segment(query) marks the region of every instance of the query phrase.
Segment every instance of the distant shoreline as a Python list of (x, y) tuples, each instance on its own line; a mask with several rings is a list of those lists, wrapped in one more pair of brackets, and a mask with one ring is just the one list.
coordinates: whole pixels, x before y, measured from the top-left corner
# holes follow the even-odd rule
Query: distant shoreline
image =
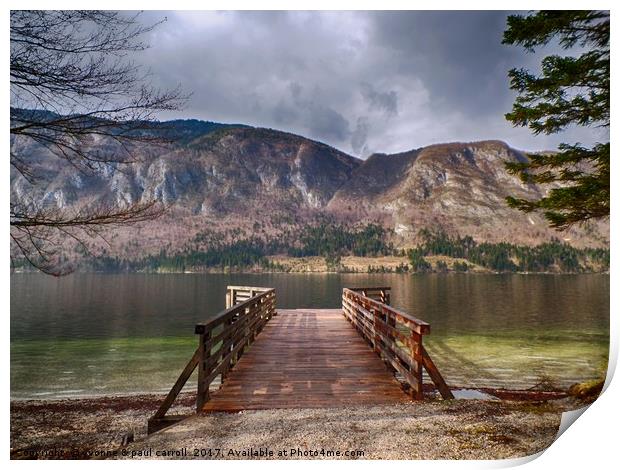
[[(540, 274), (555, 275), (598, 274), (609, 274), (609, 270), (597, 270), (593, 268), (579, 272), (563, 270), (559, 268), (545, 271), (496, 271), (474, 263), (466, 259), (439, 255), (423, 257), (427, 261), (426, 269), (420, 270), (414, 270), (407, 256), (382, 256), (378, 257), (346, 256), (336, 259), (333, 263), (324, 257), (316, 256), (299, 257), (281, 256), (270, 256), (266, 258), (268, 265), (257, 264), (245, 266), (207, 267), (203, 268), (189, 267), (182, 269), (167, 268), (147, 269), (92, 269), (76, 267), (75, 273), (93, 273), (120, 274), (131, 273), (154, 274), (340, 274), (361, 274), (365, 275), (378, 274), (424, 275), (428, 274), (449, 275), (476, 274), (499, 275), (511, 274), (534, 275)], [(13, 273), (26, 273), (37, 272), (32, 270), (17, 270)]]
[[(523, 246), (507, 244), (478, 244), (470, 237), (452, 239), (443, 235), (427, 234), (425, 244), (409, 249), (397, 249), (381, 240), (365, 237), (359, 242), (360, 246), (342, 246), (345, 240), (361, 236), (355, 233), (337, 233), (327, 242), (320, 235), (329, 228), (323, 227), (322, 231), (315, 227), (302, 248), (288, 246), (288, 250), (279, 251), (264, 241), (252, 241), (244, 240), (218, 247), (196, 247), (186, 252), (167, 253), (163, 249), (159, 254), (139, 252), (123, 257), (93, 254), (83, 258), (69, 258), (64, 269), (86, 272), (105, 272), (194, 273), (201, 272), (224, 273), (341, 273), (346, 274), (403, 273), (548, 273), (552, 274), (571, 273), (597, 273), (610, 271), (609, 249), (587, 248), (579, 249), (557, 242), (548, 243), (535, 246)], [(26, 261), (11, 265), (16, 269), (31, 269)], [(270, 244), (278, 244), (276, 240), (269, 240)]]
[[(387, 275), (413, 276), (436, 275), (454, 275), (458, 276), (469, 275), (488, 275), (492, 276), (503, 275), (521, 275), (528, 276), (535, 275), (558, 276), (591, 275), (610, 275), (610, 271), (592, 272), (554, 272), (550, 271), (540, 272), (498, 272), (494, 271), (476, 272), (457, 272), (453, 271), (445, 272), (426, 272), (422, 273), (408, 272), (404, 273), (386, 272), (375, 272), (371, 273), (365, 272), (335, 271), (273, 271), (241, 270), (215, 270), (193, 271), (106, 271), (77, 270), (68, 274), (108, 274), (112, 275), (125, 274), (144, 274), (167, 275), (176, 274), (199, 275), (207, 274), (214, 275), (218, 274), (227, 275), (231, 275), (242, 274), (247, 275), (283, 274), (300, 275), (298, 274), (314, 275)], [(10, 273), (12, 275), (43, 274), (33, 270), (16, 270)]]

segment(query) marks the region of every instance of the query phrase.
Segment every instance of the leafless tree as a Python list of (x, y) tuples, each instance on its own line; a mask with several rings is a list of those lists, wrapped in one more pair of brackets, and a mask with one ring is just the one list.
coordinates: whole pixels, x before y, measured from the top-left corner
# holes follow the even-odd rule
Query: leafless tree
[[(33, 187), (44, 182), (28, 154), (19, 152), (25, 147), (12, 143), (28, 141), (47, 150), (46, 154), (63, 160), (80, 172), (97, 172), (107, 165), (118, 167), (138, 160), (135, 151), (137, 146), (166, 144), (160, 133), (154, 130), (156, 113), (180, 108), (187, 98), (179, 89), (162, 91), (151, 86), (148, 73), (131, 61), (129, 55), (148, 48), (141, 38), (160, 23), (144, 26), (139, 20), (139, 14), (128, 16), (119, 12), (99, 11), (10, 11), (11, 148), (10, 161), (13, 175), (21, 175)], [(25, 203), (12, 198), (10, 213), (12, 250), (38, 269), (49, 274), (59, 275), (70, 271), (61, 260), (61, 242), (68, 237), (83, 245), (87, 237), (102, 235), (102, 229), (152, 219), (160, 215), (164, 208), (155, 201), (144, 201), (122, 207), (101, 203), (73, 210), (42, 206), (37, 203)]]

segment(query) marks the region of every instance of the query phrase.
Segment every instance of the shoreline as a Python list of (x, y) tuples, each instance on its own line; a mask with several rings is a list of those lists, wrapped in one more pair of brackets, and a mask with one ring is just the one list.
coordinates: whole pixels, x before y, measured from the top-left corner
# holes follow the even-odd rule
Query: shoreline
[[(127, 274), (145, 274), (168, 275), (178, 274), (197, 275), (236, 275), (240, 274), (247, 275), (284, 274), (298, 275), (302, 274), (307, 275), (395, 275), (403, 276), (446, 275), (466, 276), (464, 275), (487, 276), (516, 275), (529, 276), (543, 275), (548, 276), (602, 275), (610, 276), (610, 271), (604, 271), (596, 272), (592, 271), (584, 272), (554, 272), (550, 271), (542, 272), (526, 272), (522, 271), (508, 272), (486, 271), (475, 271), (459, 272), (455, 271), (443, 272), (405, 272), (401, 273), (393, 272), (381, 272), (339, 271), (275, 271), (265, 270), (261, 271), (253, 270), (216, 270), (194, 271), (100, 271), (78, 270), (69, 274), (108, 274), (112, 275)], [(42, 273), (32, 270), (15, 270), (10, 273), (12, 275), (27, 275), (31, 274), (42, 275)]]
[[(20, 400), (10, 400), (10, 451), (11, 459), (55, 459), (60, 458), (77, 459), (92, 458), (87, 453), (93, 449), (110, 450), (119, 448), (131, 433), (134, 439), (142, 439), (146, 436), (147, 420), (155, 411), (166, 394), (138, 394), (83, 398)], [(195, 409), (195, 393), (185, 392), (180, 394), (171, 412), (183, 414), (193, 413)]]
[[(135, 392), (101, 393), (86, 394), (80, 395), (45, 397), (45, 396), (29, 398), (10, 397), (10, 404), (38, 404), (62, 402), (69, 401), (95, 401), (99, 400), (106, 401), (122, 400), (130, 403), (132, 399), (139, 403), (146, 398), (163, 399), (167, 392), (142, 391)], [(570, 395), (566, 390), (558, 388), (541, 390), (533, 389), (512, 389), (499, 387), (477, 387), (451, 386), (451, 389), (462, 391), (478, 391), (492, 396), (500, 400), (523, 401), (534, 401), (560, 399), (566, 398)], [(424, 392), (428, 397), (437, 391), (432, 384), (424, 384)], [(185, 395), (193, 395), (194, 392), (187, 391), (181, 393)]]
[[(286, 426), (294, 426), (295, 433), (320, 432), (316, 428), (322, 421), (338, 427), (338, 432), (346, 432), (352, 425), (361, 446), (370, 436), (364, 427), (356, 428), (355, 422), (374, 414), (377, 420), (387, 420), (382, 426), (387, 426), (395, 439), (416, 438), (407, 431), (403, 436), (400, 417), (419, 423), (420, 415), (428, 422), (430, 434), (434, 433), (434, 439), (454, 439), (454, 452), (444, 458), (471, 458), (463, 439), (474, 441), (478, 447), (480, 439), (491, 439), (491, 443), (507, 444), (485, 449), (488, 458), (503, 458), (528, 449), (543, 449), (554, 439), (562, 412), (583, 406), (583, 401), (567, 396), (566, 392), (504, 391), (504, 399), (492, 400), (461, 399), (446, 401), (431, 399), (399, 406), (242, 411), (239, 413), (212, 413), (207, 415), (195, 415), (194, 392), (183, 392), (169, 413), (193, 415), (184, 428), (174, 427), (175, 433), (171, 439), (182, 439), (164, 444), (172, 448), (182, 444), (188, 446), (196, 439), (196, 431), (205, 427), (219, 429), (222, 439), (233, 442), (235, 431), (252, 434), (255, 430), (253, 422), (269, 428), (251, 437), (253, 444), (258, 447), (261, 443), (275, 443), (274, 438), (286, 440)], [(145, 442), (147, 420), (156, 410), (165, 394), (139, 394), (53, 400), (10, 400), (10, 458), (92, 458), (94, 451), (113, 452), (124, 447), (130, 435), (135, 441), (128, 448), (140, 448), (145, 445), (162, 445), (167, 438), (166, 431), (151, 435)], [(424, 458), (420, 457), (402, 457), (403, 448), (384, 455), (378, 449), (372, 451), (380, 453), (364, 458)], [(247, 426), (234, 431), (216, 424), (228, 423), (229, 427), (240, 420), (248, 421)], [(523, 431), (523, 435), (513, 436), (516, 422), (532, 427)], [(174, 436), (187, 427), (191, 436)], [(159, 436), (155, 444), (149, 444), (154, 436)], [(323, 438), (313, 444), (320, 446)], [(301, 419), (313, 415), (313, 420)], [(205, 434), (203, 440), (212, 437)]]
[[(466, 259), (444, 255), (428, 255), (423, 257), (424, 266), (415, 268), (410, 257), (401, 255), (363, 256), (346, 255), (333, 260), (323, 256), (305, 256), (295, 257), (283, 255), (270, 255), (264, 257), (263, 261), (252, 264), (237, 266), (214, 265), (210, 267), (190, 264), (182, 264), (173, 266), (146, 268), (132, 267), (127, 266), (123, 269), (111, 268), (107, 270), (97, 270), (88, 265), (76, 266), (76, 272), (121, 274), (126, 273), (161, 274), (310, 274), (409, 274), (417, 275), (430, 274), (522, 274), (526, 275), (547, 274), (551, 275), (578, 274), (609, 274), (608, 266), (597, 264), (579, 264), (572, 270), (563, 270), (559, 264), (548, 265), (545, 271), (528, 271), (520, 270), (517, 261), (513, 260), (514, 271), (509, 269), (498, 271)], [(30, 271), (21, 269), (20, 273), (24, 273)]]

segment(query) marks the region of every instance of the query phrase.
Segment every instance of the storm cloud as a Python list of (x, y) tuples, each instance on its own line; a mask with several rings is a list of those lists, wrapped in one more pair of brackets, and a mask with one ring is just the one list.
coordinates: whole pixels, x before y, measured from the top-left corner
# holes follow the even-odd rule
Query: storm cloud
[(515, 95), (509, 88), (507, 73), (511, 67), (524, 67), (537, 70), (542, 56), (559, 51), (551, 47), (536, 54), (528, 54), (522, 49), (501, 44), (507, 12), (194, 12), (146, 12), (141, 20), (148, 23), (167, 17), (166, 21), (154, 29), (146, 40), (152, 46), (132, 59), (151, 69), (153, 85), (163, 88), (179, 86), (193, 94), (185, 108), (161, 118), (194, 118), (275, 128), (304, 135), (364, 158), (374, 152), (399, 152), (438, 142), (502, 139), (517, 148), (530, 150), (553, 149), (561, 142), (580, 142), (588, 144), (606, 137), (597, 129), (571, 129), (559, 135), (534, 137), (527, 128), (514, 128), (503, 117), (510, 109)]

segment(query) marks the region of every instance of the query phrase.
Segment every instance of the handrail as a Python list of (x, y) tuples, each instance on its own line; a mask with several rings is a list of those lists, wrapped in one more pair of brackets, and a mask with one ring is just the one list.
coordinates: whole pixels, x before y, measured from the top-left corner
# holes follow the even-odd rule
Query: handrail
[(443, 378), (422, 344), (423, 335), (430, 334), (430, 325), (407, 313), (365, 295), (364, 292), (374, 291), (386, 288), (344, 288), (342, 299), (343, 314), (356, 328), (360, 334), (373, 348), (376, 353), (393, 369), (401, 374), (411, 389), (412, 399), (423, 399), (423, 368), (425, 368), (444, 399), (454, 398)]
[[(401, 323), (410, 324), (414, 327), (419, 334), (430, 334), (430, 324), (415, 317), (414, 316), (380, 301), (376, 300), (369, 296), (368, 297), (359, 295), (358, 291), (362, 291), (362, 288), (357, 288), (353, 289), (349, 288), (343, 288), (343, 298), (345, 291), (349, 291), (361, 298), (361, 303), (369, 304), (376, 308), (381, 310), (385, 314), (389, 314), (399, 318)], [(370, 291), (378, 288), (369, 288), (364, 290)]]
[(148, 430), (149, 434), (185, 418), (185, 416), (165, 416), (194, 370), (198, 367), (198, 380), (196, 404), (197, 411), (200, 411), (209, 399), (209, 386), (219, 376), (223, 384), (227, 373), (238, 361), (245, 350), (260, 332), (267, 321), (277, 314), (275, 308), (276, 296), (274, 288), (227, 286), (227, 302), (238, 300), (233, 292), (243, 292), (247, 290), (253, 296), (225, 309), (207, 321), (195, 325), (195, 333), (199, 335), (199, 344), (197, 349), (157, 411), (148, 421)]
[[(209, 386), (217, 376), (221, 376), (223, 383), (227, 373), (239, 359), (247, 346), (251, 344), (266, 322), (275, 315), (275, 289), (268, 288), (248, 299), (226, 310), (220, 314), (217, 323), (209, 322), (196, 325), (195, 333), (200, 335), (199, 340), (199, 365), (198, 388), (196, 407), (199, 412), (209, 399)], [(222, 326), (221, 331), (216, 331), (217, 326)]]
[(238, 292), (242, 289), (252, 289), (253, 295), (241, 301), (237, 294), (233, 294), (232, 298), (236, 301), (229, 305), (227, 305), (225, 310), (220, 312), (205, 322), (197, 324), (195, 327), (195, 333), (199, 335), (201, 331), (212, 328), (219, 325), (227, 320), (232, 316), (238, 315), (242, 311), (248, 306), (253, 298), (270, 291), (276, 291), (272, 288), (240, 288), (231, 286), (227, 286), (227, 302), (231, 292)]
[(229, 308), (237, 304), (249, 299), (254, 296), (258, 293), (262, 293), (270, 289), (265, 287), (237, 286), (227, 286), (226, 301), (226, 308)]
[(347, 289), (357, 292), (361, 292), (365, 296), (381, 302), (388, 305), (390, 304), (390, 293), (391, 287), (351, 287)]

